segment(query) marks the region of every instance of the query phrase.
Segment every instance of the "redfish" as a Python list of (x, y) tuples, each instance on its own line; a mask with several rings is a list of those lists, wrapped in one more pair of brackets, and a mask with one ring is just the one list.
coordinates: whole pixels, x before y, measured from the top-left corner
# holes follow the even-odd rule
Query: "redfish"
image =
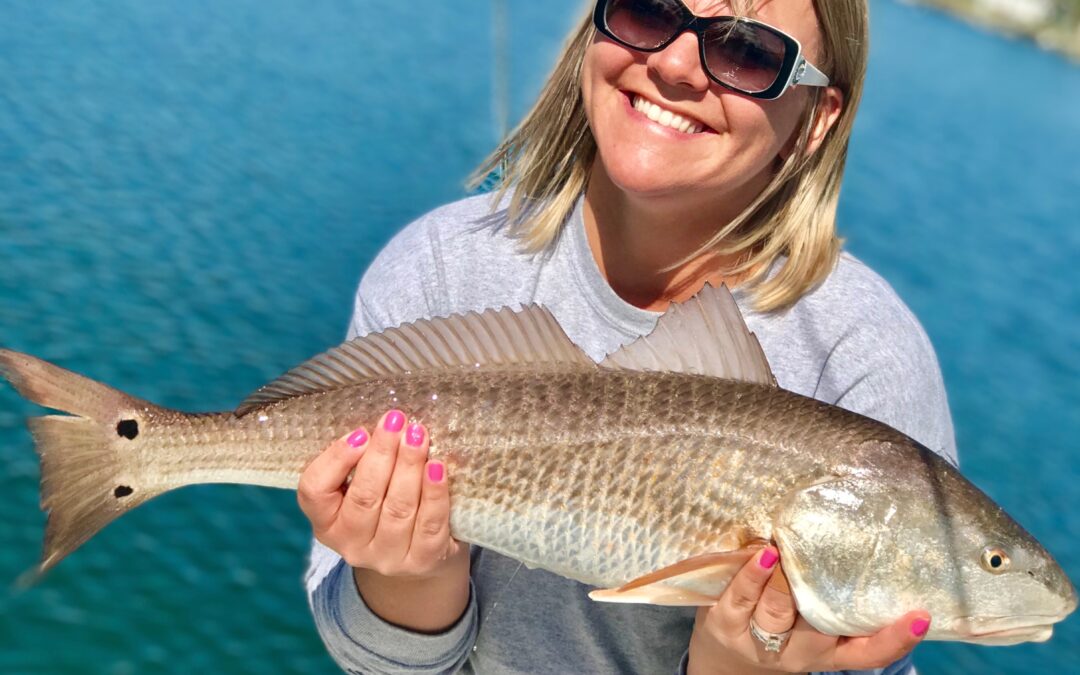
[(929, 610), (934, 620), (927, 638), (997, 644), (1044, 640), (1077, 605), (1076, 590), (1053, 558), (1036, 540), (945, 460), (910, 438), (878, 421), (778, 388), (762, 351), (726, 289), (708, 287), (696, 297), (665, 312), (654, 331), (595, 364), (570, 341), (550, 313), (537, 306), (422, 320), (350, 341), (293, 369), (259, 390), (230, 413), (188, 414), (154, 405), (25, 354), (0, 349), (0, 372), (29, 400), (67, 413), (28, 420), (41, 462), (42, 507), (48, 514), (41, 573), (58, 563), (116, 517), (169, 490), (200, 483), (241, 483), (295, 489), (304, 466), (333, 440), (361, 425), (371, 426), (387, 408), (401, 408), (430, 430), (431, 454), (449, 467), (452, 536), (592, 586), (596, 600), (674, 605), (713, 604), (735, 572), (765, 541), (776, 544), (800, 614), (820, 632), (852, 636), (874, 633), (911, 609)]

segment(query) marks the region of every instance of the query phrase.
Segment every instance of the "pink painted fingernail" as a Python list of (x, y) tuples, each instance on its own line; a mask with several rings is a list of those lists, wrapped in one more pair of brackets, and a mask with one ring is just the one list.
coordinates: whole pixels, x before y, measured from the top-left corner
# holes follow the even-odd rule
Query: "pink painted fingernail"
[(422, 425), (414, 423), (409, 426), (406, 432), (406, 440), (407, 444), (413, 447), (418, 447), (422, 445), (424, 438), (424, 429)]
[(917, 619), (911, 623), (911, 631), (914, 636), (919, 637), (923, 637), (928, 631), (930, 625), (930, 621), (926, 619)]
[(347, 444), (354, 448), (358, 448), (366, 443), (368, 439), (368, 436), (366, 432), (363, 428), (359, 428), (352, 433), (346, 440)]
[(444, 477), (444, 467), (442, 463), (438, 462), (429, 463), (427, 471), (429, 480), (434, 483), (440, 483)]
[(387, 431), (396, 432), (401, 431), (405, 423), (405, 417), (403, 413), (397, 410), (392, 410), (387, 415), (384, 421), (384, 427)]
[(759, 560), (759, 565), (764, 569), (772, 569), (775, 565), (779, 557), (776, 551), (771, 548), (767, 548), (762, 554)]

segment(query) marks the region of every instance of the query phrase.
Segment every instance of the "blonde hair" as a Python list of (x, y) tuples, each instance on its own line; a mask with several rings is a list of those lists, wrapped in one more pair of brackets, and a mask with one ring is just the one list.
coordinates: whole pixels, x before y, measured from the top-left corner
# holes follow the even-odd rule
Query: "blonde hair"
[[(812, 87), (794, 150), (781, 162), (771, 181), (742, 213), (717, 231), (704, 245), (673, 268), (709, 251), (724, 254), (742, 253), (739, 264), (727, 271), (731, 276), (750, 273), (743, 283), (749, 285), (756, 308), (765, 312), (787, 307), (823, 280), (835, 265), (841, 244), (835, 225), (837, 204), (854, 117), (862, 92), (868, 49), (868, 13), (866, 0), (813, 0), (824, 40), (818, 66), (845, 96), (840, 115), (815, 153), (806, 153), (822, 89)], [(572, 35), (532, 110), (475, 172), (470, 184), (478, 185), (494, 173), (500, 181), (495, 204), (502, 203), (508, 190), (514, 189), (507, 208), (510, 232), (520, 239), (524, 251), (540, 252), (552, 245), (587, 184), (590, 169), (596, 156), (596, 145), (585, 115), (580, 79), (585, 53), (596, 33), (589, 15)], [(780, 255), (788, 258), (774, 275), (766, 276)], [(736, 12), (746, 14), (750, 1), (732, 2)]]

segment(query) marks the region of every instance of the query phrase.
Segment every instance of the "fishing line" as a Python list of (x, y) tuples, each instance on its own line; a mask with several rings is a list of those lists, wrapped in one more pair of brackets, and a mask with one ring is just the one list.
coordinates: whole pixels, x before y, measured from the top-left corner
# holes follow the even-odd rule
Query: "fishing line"
[(523, 565), (520, 560), (517, 566), (503, 587), (494, 595), (488, 611), (484, 617), (484, 621), (479, 630), (472, 649), (473, 653), (477, 652), (481, 634), (484, 628), (489, 625), (494, 612), (498, 606), (499, 600), (506, 592)]

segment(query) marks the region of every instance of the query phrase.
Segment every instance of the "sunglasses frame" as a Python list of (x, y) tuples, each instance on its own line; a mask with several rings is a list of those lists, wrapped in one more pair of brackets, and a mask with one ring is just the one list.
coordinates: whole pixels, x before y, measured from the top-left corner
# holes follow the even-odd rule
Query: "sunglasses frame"
[[(725, 88), (753, 98), (768, 100), (779, 98), (788, 88), (796, 85), (813, 86), (829, 86), (829, 78), (803, 57), (801, 44), (793, 37), (768, 24), (750, 18), (729, 16), (701, 17), (696, 15), (680, 0), (672, 0), (679, 5), (682, 16), (681, 23), (671, 36), (655, 47), (644, 48), (628, 43), (614, 34), (607, 25), (606, 10), (611, 0), (598, 0), (593, 13), (593, 23), (597, 30), (606, 37), (623, 46), (644, 53), (655, 53), (663, 50), (685, 32), (692, 31), (698, 37), (699, 53), (702, 68), (710, 80)], [(775, 80), (767, 89), (760, 91), (748, 91), (721, 81), (707, 65), (704, 38), (705, 30), (717, 23), (727, 23), (731, 21), (751, 25), (767, 31), (781, 39), (785, 45), (785, 55)]]

